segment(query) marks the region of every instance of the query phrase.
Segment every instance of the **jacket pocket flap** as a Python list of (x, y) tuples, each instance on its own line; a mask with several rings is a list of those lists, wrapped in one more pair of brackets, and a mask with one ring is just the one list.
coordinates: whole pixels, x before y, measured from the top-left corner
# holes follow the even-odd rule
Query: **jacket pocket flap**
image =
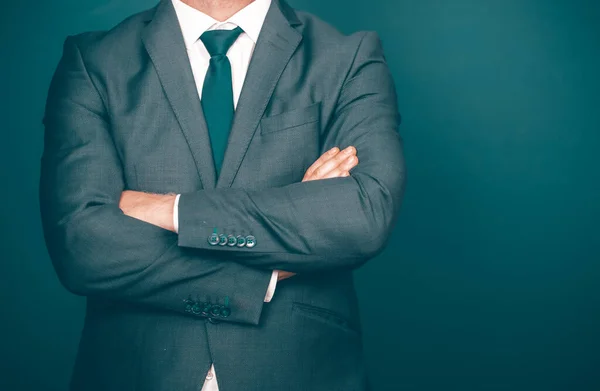
[(315, 122), (319, 120), (320, 112), (320, 101), (309, 106), (292, 110), (262, 118), (260, 123), (261, 125), (261, 133), (264, 134), (301, 126), (306, 124)]

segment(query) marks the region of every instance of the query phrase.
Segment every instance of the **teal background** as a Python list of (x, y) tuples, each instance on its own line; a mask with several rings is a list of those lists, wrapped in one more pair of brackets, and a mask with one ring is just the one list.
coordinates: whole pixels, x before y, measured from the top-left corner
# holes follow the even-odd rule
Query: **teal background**
[[(379, 31), (398, 89), (408, 171), (407, 190), (400, 220), (387, 250), (357, 273), (369, 371), (375, 390), (529, 390), (552, 391), (600, 390), (600, 237), (600, 176), (597, 156), (600, 145), (600, 4), (596, 1), (568, 0), (390, 0), (368, 1), (338, 0), (289, 0), (293, 6), (313, 12), (346, 32), (367, 29)], [(2, 85), (0, 228), (0, 390), (65, 390), (70, 374), (83, 317), (84, 301), (66, 292), (58, 282), (44, 248), (37, 202), (37, 188), (43, 131), (41, 121), (46, 91), (67, 34), (110, 27), (130, 14), (155, 5), (151, 0), (57, 0), (46, 2), (13, 2), (3, 5), (0, 14), (1, 53), (0, 74)]]

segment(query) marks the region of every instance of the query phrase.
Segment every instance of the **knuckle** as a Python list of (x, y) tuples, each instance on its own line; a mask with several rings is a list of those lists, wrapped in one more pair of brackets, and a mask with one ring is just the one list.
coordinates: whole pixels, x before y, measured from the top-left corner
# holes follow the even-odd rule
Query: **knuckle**
[(345, 167), (351, 167), (355, 165), (356, 163), (356, 159), (355, 161), (354, 157), (346, 160), (343, 165)]
[(341, 174), (342, 170), (338, 168), (337, 168), (333, 170), (328, 174), (332, 177), (337, 177)]

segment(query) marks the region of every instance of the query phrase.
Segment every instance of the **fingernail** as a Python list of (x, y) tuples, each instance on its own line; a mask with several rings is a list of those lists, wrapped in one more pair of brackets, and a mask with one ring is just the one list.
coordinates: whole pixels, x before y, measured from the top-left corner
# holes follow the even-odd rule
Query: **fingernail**
[(330, 155), (331, 154), (335, 153), (339, 151), (339, 148), (337, 147), (335, 147), (329, 150)]
[(353, 152), (354, 148), (351, 146), (347, 147), (344, 151), (344, 153), (349, 154)]

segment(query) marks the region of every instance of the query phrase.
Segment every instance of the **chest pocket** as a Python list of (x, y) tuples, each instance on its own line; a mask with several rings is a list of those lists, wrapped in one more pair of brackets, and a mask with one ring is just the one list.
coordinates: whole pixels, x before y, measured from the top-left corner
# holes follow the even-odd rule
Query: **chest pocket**
[[(281, 113), (262, 118), (260, 124), (261, 134), (265, 135), (290, 129), (302, 130), (302, 128), (311, 129), (311, 124), (314, 125), (319, 121), (321, 103), (317, 102), (309, 106), (295, 109)], [(314, 129), (316, 126), (312, 126)]]
[(260, 122), (258, 136), (254, 138), (248, 150), (236, 179), (239, 185), (249, 188), (263, 188), (283, 186), (301, 181), (306, 170), (319, 156), (321, 101), (307, 106), (294, 109), (262, 118)]

